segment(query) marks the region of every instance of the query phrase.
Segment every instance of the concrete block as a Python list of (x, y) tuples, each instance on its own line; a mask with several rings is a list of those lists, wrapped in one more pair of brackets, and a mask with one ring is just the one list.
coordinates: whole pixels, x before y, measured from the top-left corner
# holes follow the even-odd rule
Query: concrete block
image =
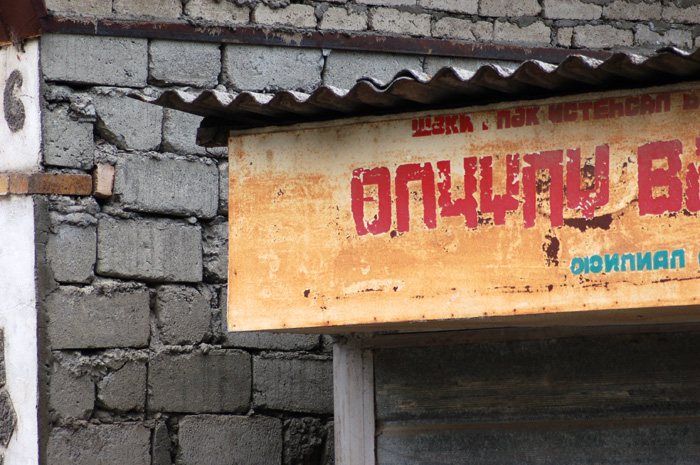
[(207, 282), (226, 282), (228, 275), (228, 222), (222, 219), (218, 219), (203, 228), (203, 245), (204, 277)]
[(254, 357), (253, 366), (253, 401), (254, 407), (297, 412), (305, 412), (321, 414), (329, 414), (333, 412), (332, 362), (330, 360), (314, 358), (302, 359), (279, 355), (263, 355)]
[(408, 12), (404, 12), (391, 8), (376, 8), (370, 13), (369, 23), (370, 29), (375, 31), (417, 36), (430, 36), (431, 15), (426, 14), (416, 14)]
[(514, 43), (528, 45), (538, 45), (543, 46), (550, 45), (551, 41), (551, 31), (549, 27), (542, 22), (536, 22), (525, 27), (521, 27), (516, 24), (504, 21), (496, 21), (494, 27), (494, 41), (499, 42)]
[(448, 38), (466, 40), (481, 42), (487, 42), (493, 40), (493, 34), (494, 28), (492, 23), (487, 21), (480, 21), (474, 22), (457, 18), (445, 17), (438, 20), (433, 24), (432, 33), (433, 37)]
[(189, 413), (245, 412), (250, 408), (251, 386), (251, 364), (250, 355), (242, 351), (232, 350), (218, 350), (204, 354), (198, 353), (176, 354), (162, 353), (152, 358), (149, 368), (149, 385), (151, 396), (148, 405), (149, 410), (154, 411)]
[(244, 24), (249, 22), (251, 11), (247, 6), (240, 6), (233, 2), (229, 1), (205, 0), (191, 0), (185, 4), (185, 15), (197, 19), (202, 19), (225, 25), (232, 24)]
[(541, 10), (540, 3), (536, 0), (522, 0), (518, 1), (506, 0), (480, 0), (479, 5), (479, 14), (483, 16), (498, 17), (507, 16), (505, 17), (537, 16)]
[(106, 375), (98, 384), (98, 399), (100, 403), (104, 408), (120, 412), (137, 411), (141, 412), (145, 410), (147, 383), (147, 368), (145, 363), (133, 361), (128, 361), (119, 369)]
[(60, 224), (52, 226), (52, 232), (49, 236), (46, 249), (47, 260), (56, 281), (68, 283), (88, 283), (92, 281), (96, 255), (96, 226), (81, 227), (69, 224)]
[(126, 97), (127, 92), (116, 89), (98, 89), (93, 98), (98, 117), (97, 128), (99, 135), (114, 145), (122, 149), (151, 150), (158, 148), (161, 143), (163, 112), (161, 107)]
[(161, 85), (184, 85), (210, 89), (218, 84), (218, 78), (221, 71), (221, 52), (218, 44), (203, 43), (163, 40), (154, 40), (150, 42), (149, 55), (149, 72), (151, 82)]
[(49, 12), (64, 14), (75, 14), (87, 16), (108, 16), (112, 14), (112, 0), (46, 0), (46, 7)]
[(651, 45), (657, 47), (670, 46), (674, 46), (682, 48), (690, 48), (693, 41), (692, 33), (690, 31), (675, 29), (671, 29), (662, 33), (654, 31), (646, 24), (638, 24), (635, 29), (635, 43), (642, 45)]
[(471, 59), (430, 56), (426, 57), (424, 66), (426, 74), (433, 75), (444, 67), (453, 67), (475, 72), (484, 65), (496, 65), (506, 69), (513, 70), (517, 68), (521, 64), (520, 62), (502, 61), (491, 60)]
[(126, 15), (140, 17), (145, 16), (159, 18), (177, 18), (181, 16), (182, 12), (182, 0), (150, 0), (146, 1), (124, 0), (113, 0), (113, 12), (119, 15)]
[(223, 162), (219, 164), (219, 206), (218, 213), (224, 215), (228, 215), (228, 207), (229, 185), (229, 166), (228, 162)]
[(197, 131), (203, 118), (197, 115), (192, 114), (177, 110), (169, 109), (164, 109), (163, 124), (163, 136), (162, 149), (163, 151), (189, 155), (202, 155), (206, 154), (205, 148), (197, 145), (196, 140)]
[(224, 415), (195, 415), (182, 417), (179, 423), (180, 464), (188, 465), (280, 465), (282, 457), (282, 428), (281, 421), (275, 418), (259, 416), (248, 417)]
[(696, 24), (700, 23), (700, 5), (689, 6), (685, 8), (671, 4), (663, 6), (662, 19), (673, 23), (690, 24)]
[(152, 465), (172, 465), (172, 461), (170, 453), (172, 446), (172, 441), (171, 441), (166, 423), (162, 421), (157, 421), (154, 429), (151, 453), (152, 457)]
[(544, 18), (559, 19), (586, 20), (591, 20), (600, 19), (602, 12), (602, 7), (591, 3), (585, 3), (580, 0), (544, 0), (543, 5)]
[(423, 8), (462, 14), (477, 14), (478, 10), (478, 0), (419, 0), (419, 5), (423, 7)]
[(571, 47), (572, 43), (573, 33), (573, 27), (562, 27), (557, 30), (557, 45), (564, 47)]
[(4, 387), (6, 383), (6, 367), (4, 353), (4, 332), (2, 328), (0, 328), (0, 388)]
[(95, 396), (95, 387), (91, 378), (87, 374), (79, 375), (64, 367), (60, 363), (56, 362), (53, 366), (50, 379), (49, 396), (49, 409), (53, 411), (62, 418), (81, 419), (85, 420), (89, 418), (94, 408)]
[(62, 81), (81, 84), (112, 85), (130, 87), (142, 87), (146, 85), (147, 79), (148, 51), (147, 40), (143, 39), (61, 34), (48, 34), (41, 37), (41, 65), (44, 79), (48, 81)]
[(368, 17), (366, 12), (360, 11), (349, 11), (343, 7), (332, 7), (325, 11), (319, 25), (320, 29), (341, 30), (361, 31), (367, 29), (367, 23)]
[(201, 342), (210, 331), (212, 312), (210, 303), (211, 295), (205, 289), (201, 290), (183, 286), (160, 286), (157, 291), (155, 306), (156, 317), (161, 341), (166, 344), (195, 344)]
[(291, 465), (311, 463), (316, 463), (321, 464), (325, 462), (321, 461), (325, 454), (324, 448), (327, 440), (329, 431), (325, 424), (320, 420), (316, 418), (304, 417), (306, 418), (293, 418), (285, 420), (283, 425), (284, 437), (284, 448), (283, 465)]
[(655, 2), (651, 3), (617, 0), (603, 7), (603, 17), (608, 19), (638, 21), (636, 20), (647, 21), (661, 19), (662, 13), (662, 6), (661, 2)]
[(61, 106), (53, 110), (42, 111), (43, 145), (44, 162), (48, 165), (84, 169), (90, 169), (94, 163), (94, 145), (93, 124), (89, 122), (78, 121), (70, 117), (68, 106)]
[(267, 89), (284, 89), (310, 91), (321, 85), (321, 75), (324, 60), (320, 50), (283, 47), (229, 45), (224, 48), (223, 61), (223, 81), (228, 86), (240, 90), (260, 91)]
[(259, 3), (252, 12), (252, 22), (263, 25), (277, 26), (282, 25), (303, 28), (315, 28), (317, 20), (313, 6), (300, 4), (291, 4), (282, 8), (271, 8), (263, 3)]
[(417, 4), (416, 0), (357, 0), (357, 4), (364, 4), (374, 6), (385, 6), (389, 7), (404, 6), (412, 6)]
[(48, 327), (48, 335), (52, 349), (86, 349), (116, 347), (144, 347), (148, 344), (149, 332), (149, 299), (148, 292), (144, 287), (117, 285), (104, 285), (100, 286), (80, 288), (67, 286), (59, 288), (47, 297), (45, 306), (49, 318)]
[(215, 164), (207, 159), (187, 159), (163, 156), (156, 154), (130, 154), (122, 157), (116, 165), (115, 192), (119, 197), (124, 209), (152, 213), (210, 218), (216, 215), (219, 199), (218, 170)]
[(608, 25), (587, 25), (574, 28), (572, 43), (574, 47), (589, 48), (595, 48), (604, 49), (621, 46), (631, 46), (633, 42), (633, 32), (629, 30), (618, 29)]
[(371, 77), (386, 82), (393, 78), (397, 72), (406, 69), (422, 70), (421, 58), (416, 56), (392, 54), (332, 51), (326, 60), (326, 68), (324, 74), (324, 84), (348, 89), (355, 85), (357, 80), (364, 77)]
[(105, 218), (98, 225), (98, 256), (96, 270), (99, 275), (166, 282), (199, 282), (202, 278), (202, 264), (201, 231), (199, 226), (173, 221), (158, 219), (152, 219), (136, 221)]
[[(5, 389), (0, 390), (0, 446), (7, 448), (13, 435), (17, 428), (17, 414), (12, 403), (9, 392)], [(0, 452), (0, 463), (2, 463), (3, 457)]]
[(141, 424), (135, 423), (98, 424), (89, 424), (82, 428), (74, 429), (55, 428), (48, 437), (47, 454), (48, 458), (47, 463), (54, 464), (89, 465), (127, 464), (132, 465), (151, 465), (150, 448), (150, 430)]

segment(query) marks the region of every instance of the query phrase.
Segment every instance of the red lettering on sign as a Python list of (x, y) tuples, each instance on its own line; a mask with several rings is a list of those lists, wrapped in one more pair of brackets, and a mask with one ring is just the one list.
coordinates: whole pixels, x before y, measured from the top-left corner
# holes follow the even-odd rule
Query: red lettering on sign
[[(681, 211), (682, 206), (682, 184), (678, 175), (682, 167), (680, 156), (682, 152), (682, 145), (680, 140), (652, 142), (639, 147), (638, 151), (639, 169), (639, 207), (640, 215), (658, 214)], [(667, 160), (668, 169), (653, 169), (653, 160)], [(667, 187), (668, 195), (654, 196), (654, 188)]]
[(524, 224), (526, 228), (534, 227), (537, 207), (537, 174), (539, 170), (548, 170), (550, 179), (549, 187), (550, 221), (552, 227), (558, 227), (563, 225), (563, 208), (564, 204), (563, 179), (563, 150), (554, 150), (524, 155), (524, 161), (530, 165), (523, 168), (523, 181), (524, 203), (523, 208)]
[(477, 161), (476, 157), (464, 158), (464, 198), (452, 199), (451, 190), (452, 186), (451, 177), (451, 165), (450, 161), (441, 161), (437, 162), (438, 176), (440, 180), (437, 185), (439, 195), (438, 202), (441, 217), (449, 217), (464, 216), (465, 220), (465, 225), (470, 228), (477, 228), (477, 202), (474, 196), (477, 184), (476, 177)]
[(424, 164), (411, 164), (401, 165), (397, 168), (396, 175), (396, 199), (397, 221), (397, 228), (399, 232), (404, 232), (409, 231), (410, 220), (409, 216), (409, 192), (408, 183), (412, 181), (421, 181), (422, 199), (424, 210), (423, 220), (428, 229), (436, 229), (436, 202), (434, 173), (430, 163)]
[(448, 115), (444, 116), (428, 117), (413, 119), (412, 124), (413, 137), (422, 137), (434, 135), (447, 135), (468, 132), (473, 132), (473, 127), (471, 119), (468, 115)]
[(484, 213), (493, 213), (494, 225), (501, 225), (505, 224), (505, 216), (507, 211), (514, 211), (518, 209), (519, 203), (516, 197), (519, 192), (518, 176), (520, 169), (520, 157), (518, 153), (514, 155), (507, 155), (506, 160), (506, 194), (493, 195), (493, 180), (492, 157), (482, 157), (479, 161), (481, 171), (480, 188), (480, 210)]
[[(687, 184), (686, 193), (686, 207), (689, 211), (694, 212), (700, 211), (700, 175), (697, 164), (689, 163), (686, 179)], [(700, 158), (700, 138), (696, 138), (696, 156)]]
[[(391, 227), (392, 214), (391, 209), (391, 175), (389, 169), (385, 167), (366, 169), (359, 168), (353, 171), (351, 183), (351, 200), (352, 211), (358, 235), (362, 236), (368, 233), (377, 234), (388, 232)], [(365, 197), (364, 187), (368, 185), (377, 185), (377, 191), (378, 213), (375, 219), (367, 224), (365, 224), (364, 215), (364, 206), (365, 202), (372, 202), (376, 200), (371, 197)]]
[(595, 179), (593, 189), (582, 190), (581, 185), (582, 178), (581, 175), (581, 152), (580, 148), (567, 150), (566, 184), (567, 188), (567, 206), (571, 209), (580, 209), (584, 217), (590, 219), (594, 217), (595, 208), (607, 204), (609, 199), (609, 147), (606, 145), (596, 147), (595, 156)]
[(692, 110), (700, 108), (700, 98), (693, 94), (684, 94), (683, 99), (683, 110)]

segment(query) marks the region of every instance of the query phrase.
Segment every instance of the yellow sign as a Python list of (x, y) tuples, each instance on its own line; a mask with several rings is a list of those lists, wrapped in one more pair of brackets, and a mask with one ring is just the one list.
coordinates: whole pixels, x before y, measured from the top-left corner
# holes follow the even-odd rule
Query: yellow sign
[(400, 327), (417, 322), (432, 322), (434, 326), (484, 317), (695, 305), (700, 294), (700, 218), (700, 90), (656, 89), (467, 109), (362, 120), (248, 134), (234, 134), (230, 141), (230, 178), (229, 329), (233, 331), (302, 329), (351, 330), (354, 324)]

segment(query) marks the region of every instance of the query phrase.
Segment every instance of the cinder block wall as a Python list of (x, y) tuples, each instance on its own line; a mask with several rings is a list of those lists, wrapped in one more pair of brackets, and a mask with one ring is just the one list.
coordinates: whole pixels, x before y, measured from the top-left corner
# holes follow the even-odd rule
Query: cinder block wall
[[(227, 150), (206, 150), (194, 144), (198, 117), (141, 103), (125, 96), (135, 88), (145, 92), (184, 87), (263, 92), (284, 89), (310, 91), (322, 84), (348, 88), (362, 75), (387, 80), (404, 67), (433, 73), (446, 64), (474, 69), (486, 62), (477, 59), (247, 45), (240, 45), (88, 35), (45, 35), (41, 40), (44, 169), (53, 172), (88, 172), (99, 162), (116, 166), (115, 196), (107, 199), (47, 196), (41, 202), (39, 241), (40, 306), (44, 327), (42, 387), (42, 455), (46, 464), (213, 464), (333, 464), (331, 339), (315, 335), (227, 334), (224, 328), (226, 293), (227, 250)], [(691, 1), (551, 0), (383, 0), (275, 2), (196, 0), (49, 0), (46, 5), (56, 14), (123, 19), (185, 20), (204, 25), (256, 25), (304, 30), (331, 30), (551, 47), (631, 50), (646, 54), (663, 45), (691, 48), (699, 43), (700, 6)]]

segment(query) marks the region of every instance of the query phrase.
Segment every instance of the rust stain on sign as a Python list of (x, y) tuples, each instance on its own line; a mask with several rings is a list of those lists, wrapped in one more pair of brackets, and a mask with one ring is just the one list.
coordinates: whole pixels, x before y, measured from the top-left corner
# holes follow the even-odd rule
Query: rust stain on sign
[(332, 126), (235, 135), (230, 142), (230, 217), (229, 326), (231, 330), (294, 329), (462, 320), (478, 317), (695, 305), (700, 294), (700, 242), (697, 238), (700, 206), (700, 90), (653, 90), (533, 102), (519, 106), (413, 115), (389, 121), (352, 121)]

